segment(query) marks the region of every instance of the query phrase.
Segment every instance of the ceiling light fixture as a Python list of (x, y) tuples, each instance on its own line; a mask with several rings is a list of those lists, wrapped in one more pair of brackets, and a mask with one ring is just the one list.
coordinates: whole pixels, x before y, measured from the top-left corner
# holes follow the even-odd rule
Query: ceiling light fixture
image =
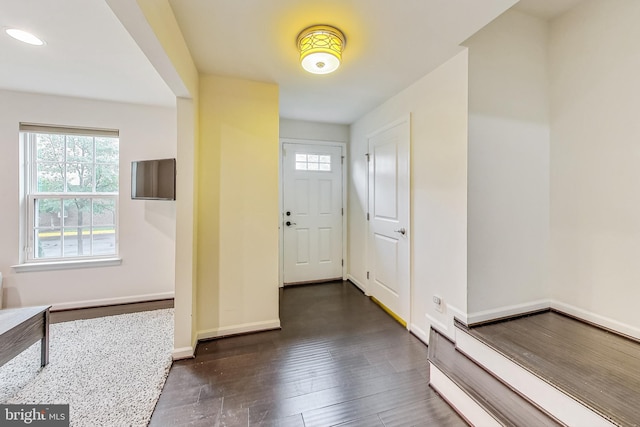
[(8, 28), (4, 30), (8, 35), (18, 40), (31, 45), (40, 46), (44, 45), (44, 41), (32, 34), (26, 31), (18, 29), (12, 28)]
[(340, 65), (342, 58), (342, 53), (346, 44), (346, 39), (343, 33), (335, 27), (324, 25), (317, 25), (305, 29), (298, 35), (297, 42), (302, 67), (308, 72), (316, 74), (327, 74), (336, 70)]

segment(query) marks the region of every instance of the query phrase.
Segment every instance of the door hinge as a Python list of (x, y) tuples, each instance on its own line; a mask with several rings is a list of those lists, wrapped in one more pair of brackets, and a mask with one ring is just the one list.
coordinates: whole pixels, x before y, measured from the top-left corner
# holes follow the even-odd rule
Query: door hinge
[(366, 217), (368, 222), (370, 219), (370, 215), (367, 211), (367, 213)]
[(366, 274), (367, 279), (369, 279), (369, 271), (367, 271)]
[(341, 260), (341, 265), (344, 266), (344, 259)]
[(341, 156), (341, 164), (344, 164), (344, 161), (345, 157), (343, 156)]
[(341, 215), (344, 216), (344, 208), (341, 208)]
[(367, 153), (365, 155), (366, 157), (368, 163), (370, 160), (370, 155), (371, 154)]

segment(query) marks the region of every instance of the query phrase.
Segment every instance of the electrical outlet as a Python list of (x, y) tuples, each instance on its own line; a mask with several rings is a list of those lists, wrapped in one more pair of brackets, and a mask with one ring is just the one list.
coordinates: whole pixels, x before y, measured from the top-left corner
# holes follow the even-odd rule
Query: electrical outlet
[(437, 296), (434, 295), (433, 298), (433, 302), (437, 311), (442, 312), (443, 312), (443, 302), (441, 298)]

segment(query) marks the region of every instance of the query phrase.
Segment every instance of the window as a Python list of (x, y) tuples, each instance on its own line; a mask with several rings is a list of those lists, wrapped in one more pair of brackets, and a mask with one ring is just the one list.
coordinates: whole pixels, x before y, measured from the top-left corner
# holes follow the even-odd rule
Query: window
[(20, 129), (26, 157), (25, 181), (26, 219), (27, 228), (26, 261), (48, 261), (110, 257), (117, 255), (117, 209), (119, 185), (119, 142), (118, 131), (51, 127), (38, 125), (21, 124)]
[(296, 153), (296, 164), (295, 169), (298, 170), (331, 172), (331, 155), (325, 154), (316, 154)]

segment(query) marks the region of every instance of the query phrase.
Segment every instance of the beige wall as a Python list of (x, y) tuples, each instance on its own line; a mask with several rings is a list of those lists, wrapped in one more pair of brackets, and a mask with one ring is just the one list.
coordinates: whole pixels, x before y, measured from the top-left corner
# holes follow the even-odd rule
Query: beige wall
[(174, 309), (174, 358), (191, 357), (195, 348), (197, 333), (196, 315), (197, 271), (197, 202), (198, 183), (196, 178), (198, 173), (197, 164), (198, 152), (199, 124), (198, 103), (197, 98), (177, 98), (177, 160), (178, 164), (176, 182), (177, 189), (176, 226), (175, 290)]
[[(633, 255), (638, 252), (637, 153), (635, 141), (639, 131), (637, 117), (640, 87), (637, 78), (640, 62), (635, 42), (639, 33), (635, 21), (640, 3), (635, 0), (588, 0), (551, 23), (548, 44), (551, 143), (548, 176), (544, 177), (545, 121), (543, 71), (545, 59), (540, 22), (511, 12), (470, 40), (469, 75), (469, 310), (477, 313), (536, 299), (546, 292), (554, 305), (639, 337), (640, 320), (634, 308), (640, 271)], [(175, 37), (176, 24), (167, 1), (137, 0), (162, 43), (163, 51), (143, 49), (177, 95), (194, 97), (191, 102), (178, 102), (179, 118), (178, 141), (178, 159), (184, 152), (191, 177), (198, 198), (178, 203), (176, 278), (176, 347), (193, 340), (198, 329), (205, 336), (274, 324), (277, 317), (277, 294), (270, 291), (277, 278), (277, 210), (277, 89), (270, 85), (213, 77), (199, 90), (197, 73), (181, 37)], [(413, 283), (416, 287), (413, 326), (427, 331), (429, 321), (446, 328), (453, 312), (441, 315), (430, 308), (431, 294), (438, 293), (453, 310), (467, 311), (467, 247), (466, 150), (461, 142), (467, 133), (466, 96), (467, 57), (464, 52), (358, 121), (351, 128), (349, 203), (349, 274), (356, 282), (365, 283), (366, 193), (365, 135), (409, 112), (414, 115), (412, 134)], [(550, 219), (551, 245), (544, 249), (545, 208)], [(268, 150), (261, 164), (250, 157), (254, 148)], [(264, 238), (255, 245), (244, 233), (253, 228)], [(263, 171), (255, 187), (242, 180)], [(142, 47), (151, 38), (144, 32), (134, 37)], [(267, 204), (253, 217), (254, 199)], [(124, 0), (107, 0), (112, 7), (132, 4)], [(197, 245), (204, 253), (195, 255), (197, 235), (208, 238)], [(302, 127), (287, 122), (292, 138)], [(256, 142), (273, 140), (273, 152)], [(191, 276), (197, 259), (198, 288)], [(544, 186), (550, 183), (550, 197), (544, 200)], [(263, 266), (267, 272), (251, 284)], [(199, 174), (193, 158), (201, 158)], [(546, 273), (550, 279), (546, 288), (542, 279)], [(118, 15), (125, 22), (131, 12)], [(198, 117), (203, 121), (203, 130), (198, 130)], [(256, 305), (255, 297), (268, 297)], [(264, 261), (260, 268), (248, 264)], [(198, 93), (206, 97), (198, 103)]]
[(198, 90), (198, 72), (168, 0), (137, 0), (137, 9), (130, 0), (106, 0), (117, 14), (118, 8), (123, 8), (123, 13), (118, 14), (119, 19), (126, 25), (131, 18), (141, 14), (147, 22), (147, 26), (138, 24), (133, 27), (127, 26), (127, 28), (167, 84), (174, 92), (177, 97), (196, 98)]
[(549, 221), (549, 115), (547, 47), (547, 22), (517, 11), (507, 11), (464, 43), (469, 49), (469, 142), (468, 239), (468, 319), (471, 323), (521, 312), (523, 305), (530, 307), (536, 304), (546, 307), (549, 303), (548, 268)]
[(640, 15), (640, 3), (632, 0), (590, 1), (578, 4), (575, 8), (547, 23), (515, 11), (507, 12), (466, 42), (470, 50), (469, 135), (469, 321), (481, 320), (533, 308), (548, 306), (636, 337), (640, 337), (640, 318), (635, 303), (639, 298), (640, 268), (634, 256), (640, 248), (640, 203), (636, 184), (640, 179), (637, 143), (640, 130), (637, 113), (640, 108), (640, 85), (636, 77), (640, 71), (640, 53), (633, 42), (640, 34), (634, 18)]
[(328, 141), (337, 142), (348, 142), (350, 129), (349, 125), (294, 120), (281, 118), (280, 121), (280, 138), (308, 140)]
[[(58, 309), (123, 303), (174, 297), (174, 268), (176, 229), (176, 202), (130, 200), (131, 162), (135, 160), (176, 157), (176, 137), (175, 108), (156, 107), (6, 91), (0, 91), (0, 198), (2, 205), (0, 212), (0, 271), (4, 278), (4, 304), (9, 307), (40, 305), (51, 305)], [(22, 172), (19, 122), (94, 128), (118, 129), (120, 133), (120, 186), (118, 228), (119, 249), (122, 265), (96, 268), (79, 268), (50, 271), (16, 272), (10, 267), (20, 263), (21, 225), (26, 223), (20, 211), (24, 203), (20, 190)]]
[(640, 312), (637, 305), (640, 300), (640, 264), (637, 259), (640, 252), (640, 121), (637, 116), (640, 109), (640, 51), (637, 45), (640, 35), (637, 19), (640, 15), (640, 2), (633, 0), (590, 0), (552, 22), (550, 31), (551, 131), (551, 278), (553, 297), (561, 308), (640, 338)]
[(276, 85), (208, 75), (200, 77), (200, 127), (198, 193), (197, 327), (200, 338), (278, 327), (278, 157), (278, 89)]
[(106, 0), (109, 6), (119, 19), (166, 83), (176, 96), (176, 116), (174, 120), (177, 124), (177, 180), (175, 264), (175, 293), (174, 358), (192, 357), (195, 347), (197, 334), (196, 315), (196, 296), (197, 204), (197, 156), (199, 131), (198, 124), (198, 80), (199, 76), (174, 15), (167, 0)]
[[(453, 313), (466, 313), (467, 205), (467, 52), (464, 50), (432, 72), (373, 111), (352, 124), (349, 152), (351, 176), (349, 191), (349, 277), (366, 289), (366, 239), (367, 170), (365, 154), (367, 150), (367, 136), (389, 123), (411, 114), (411, 219), (410, 236), (412, 240), (412, 285), (411, 330), (426, 341), (431, 324), (452, 336)], [(437, 312), (431, 301), (433, 295), (440, 295), (446, 308), (444, 313)]]
[(196, 339), (270, 328), (279, 326), (278, 311), (278, 86), (213, 76), (199, 76), (167, 0), (106, 0), (177, 97), (178, 151), (178, 183), (175, 292), (176, 296), (174, 357), (187, 357), (192, 354)]

